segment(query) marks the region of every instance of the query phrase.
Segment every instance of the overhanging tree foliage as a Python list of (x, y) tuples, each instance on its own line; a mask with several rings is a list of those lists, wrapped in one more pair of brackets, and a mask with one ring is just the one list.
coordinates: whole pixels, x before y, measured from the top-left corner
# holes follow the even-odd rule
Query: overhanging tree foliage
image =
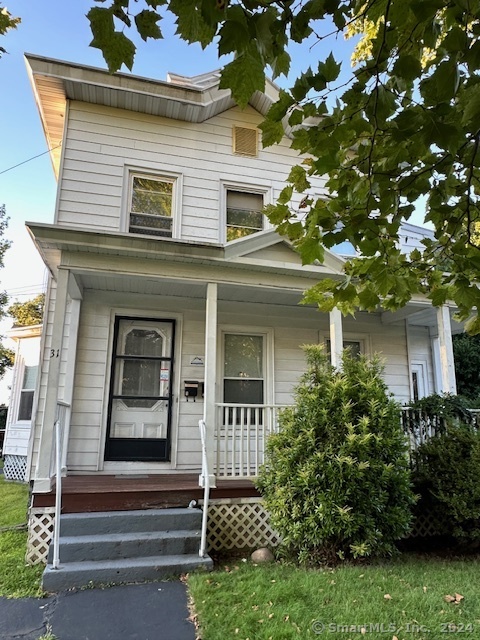
[[(89, 12), (95, 47), (101, 48), (111, 71), (133, 64), (135, 48), (122, 29), (134, 25), (143, 38), (160, 38), (161, 11), (169, 10), (176, 16), (177, 32), (186, 42), (199, 42), (203, 47), (216, 40), (220, 55), (235, 53), (234, 59), (223, 68), (220, 87), (229, 88), (240, 106), (244, 106), (253, 92), (264, 88), (266, 70), (275, 77), (289, 72), (289, 42), (302, 42), (314, 33), (318, 40), (348, 32), (366, 33), (351, 79), (339, 86), (340, 65), (332, 54), (306, 70), (271, 108), (262, 126), (264, 146), (276, 143), (283, 137), (285, 123), (294, 128), (292, 146), (311, 158), (293, 169), (277, 204), (269, 207), (268, 215), (279, 231), (295, 242), (305, 263), (323, 259), (324, 249), (349, 240), (362, 257), (348, 260), (343, 281), (323, 280), (309, 292), (308, 297), (326, 311), (337, 305), (346, 313), (358, 307), (373, 311), (380, 304), (391, 310), (404, 305), (416, 294), (425, 294), (436, 306), (453, 299), (458, 306), (460, 319), (466, 320), (475, 312), (467, 325), (472, 332), (480, 332), (478, 275), (480, 271), (480, 251), (475, 239), (475, 226), (479, 219), (480, 117), (480, 0), (259, 0), (183, 0), (132, 2), (125, 0), (112, 0), (105, 6), (96, 6)], [(425, 198), (425, 220), (433, 224), (436, 238), (423, 241), (424, 247), (406, 256), (399, 249), (400, 223), (410, 218), (419, 199)], [(327, 176), (328, 197), (310, 197), (310, 181), (313, 176)], [(301, 210), (291, 204), (294, 192), (305, 194)], [(338, 98), (333, 107), (327, 102), (332, 93)]]
[[(357, 51), (357, 65), (347, 80), (339, 80), (340, 64), (332, 53), (324, 60), (314, 60), (316, 48), (310, 48), (310, 67), (296, 79), (290, 90), (283, 90), (262, 125), (264, 147), (280, 141), (286, 124), (293, 129), (292, 147), (310, 158), (293, 169), (277, 203), (266, 212), (273, 224), (296, 244), (305, 263), (323, 260), (324, 249), (349, 240), (361, 256), (347, 261), (344, 280), (325, 279), (310, 291), (307, 297), (326, 311), (337, 305), (347, 314), (355, 309), (400, 308), (416, 294), (425, 294), (436, 306), (453, 299), (470, 332), (480, 333), (478, 274), (480, 270), (480, 252), (476, 230), (479, 221), (480, 65), (480, 0), (99, 0), (88, 13), (93, 35), (92, 46), (100, 48), (111, 71), (133, 66), (135, 46), (127, 34), (130, 27), (144, 39), (163, 37), (158, 23), (168, 11), (175, 16), (178, 35), (188, 43), (217, 44), (219, 55), (236, 54), (223, 70), (220, 87), (230, 89), (239, 106), (245, 106), (254, 90), (264, 90), (266, 72), (275, 77), (289, 74), (290, 62), (289, 43), (301, 43), (308, 38), (333, 39), (332, 48), (342, 35), (365, 34)], [(402, 221), (409, 220), (418, 202), (425, 210), (425, 220), (433, 224), (435, 235), (407, 257), (399, 249), (399, 231)], [(313, 176), (325, 176), (328, 195), (317, 198), (309, 187)], [(302, 207), (292, 204), (299, 201), (298, 192), (302, 194)]]
[[(5, 239), (4, 235), (8, 225), (8, 218), (6, 214), (5, 205), (0, 205), (0, 270), (4, 265), (4, 255), (11, 244), (9, 240)], [(14, 353), (12, 350), (5, 347), (2, 342), (3, 337), (0, 335), (0, 379), (2, 378), (8, 368), (12, 367), (14, 360)], [(6, 291), (0, 291), (0, 319), (3, 319), (6, 315), (6, 306), (8, 302), (8, 297)]]
[[(18, 27), (16, 26), (21, 22), (20, 18), (12, 16), (12, 15), (7, 9), (0, 4), (0, 35), (5, 35), (8, 30)], [(5, 48), (0, 46), (0, 57), (6, 52)]]
[(45, 294), (41, 293), (33, 298), (24, 302), (14, 302), (8, 309), (8, 313), (14, 320), (14, 325), (15, 327), (36, 325), (41, 324), (43, 320), (45, 301)]

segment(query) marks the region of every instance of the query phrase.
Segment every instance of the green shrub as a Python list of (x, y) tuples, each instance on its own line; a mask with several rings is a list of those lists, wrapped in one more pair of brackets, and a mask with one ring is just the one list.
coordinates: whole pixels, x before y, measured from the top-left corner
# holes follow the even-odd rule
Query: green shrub
[(471, 335), (464, 333), (453, 336), (453, 348), (455, 364), (455, 370), (458, 393), (466, 396), (470, 399), (476, 402), (477, 407), (480, 400), (480, 335)]
[(331, 368), (321, 346), (305, 346), (308, 368), (296, 390), (294, 407), (285, 410), (280, 416), (280, 432), (270, 437), (267, 445), (266, 462), (261, 470), (257, 485), (263, 496), (274, 526), (283, 538), (284, 548), (303, 562), (335, 562), (339, 559), (386, 555), (395, 552), (394, 542), (408, 532), (414, 501), (406, 453), (405, 437), (401, 428), (399, 405), (391, 398), (381, 377), (382, 369), (379, 359), (353, 358), (345, 351), (342, 371), (338, 372)]
[(446, 432), (433, 437), (419, 447), (413, 456), (415, 470), (413, 475), (414, 487), (421, 497), (419, 507), (435, 513), (439, 520), (445, 523), (447, 529), (454, 537), (463, 542), (480, 541), (480, 434), (471, 425), (449, 426)]

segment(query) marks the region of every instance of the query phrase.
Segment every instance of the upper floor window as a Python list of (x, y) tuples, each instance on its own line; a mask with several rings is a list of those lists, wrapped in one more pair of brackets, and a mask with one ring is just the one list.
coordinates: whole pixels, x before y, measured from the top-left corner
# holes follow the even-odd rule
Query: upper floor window
[(129, 232), (165, 237), (172, 237), (173, 217), (173, 194), (174, 180), (168, 178), (137, 175), (133, 175), (132, 180), (129, 219)]
[(264, 197), (264, 193), (250, 193), (228, 189), (226, 195), (226, 238), (227, 242), (241, 238), (258, 232), (264, 230), (264, 217), (263, 213)]

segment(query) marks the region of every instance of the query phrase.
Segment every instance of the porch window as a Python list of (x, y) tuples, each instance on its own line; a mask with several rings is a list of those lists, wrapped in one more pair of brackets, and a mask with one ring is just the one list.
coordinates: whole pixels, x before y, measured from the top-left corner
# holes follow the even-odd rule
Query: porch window
[(129, 229), (130, 233), (143, 234), (164, 237), (172, 237), (173, 190), (174, 184), (173, 180), (161, 177), (134, 175), (132, 177), (129, 220)]
[(224, 404), (264, 404), (264, 338), (260, 335), (234, 334), (225, 334), (224, 339)]
[[(354, 358), (359, 358), (363, 351), (361, 341), (349, 340), (343, 340), (343, 349), (350, 349), (350, 355)], [(329, 357), (331, 356), (331, 342), (328, 338), (326, 341), (326, 350)]]
[(20, 392), (20, 397), (17, 421), (27, 421), (31, 420), (32, 415), (33, 401), (36, 382), (38, 370), (38, 366), (25, 366), (24, 370), (22, 388)]
[(264, 198), (262, 193), (250, 193), (228, 189), (226, 196), (227, 200), (226, 215), (226, 238), (227, 242), (241, 238), (262, 231), (264, 227), (264, 216), (263, 214)]

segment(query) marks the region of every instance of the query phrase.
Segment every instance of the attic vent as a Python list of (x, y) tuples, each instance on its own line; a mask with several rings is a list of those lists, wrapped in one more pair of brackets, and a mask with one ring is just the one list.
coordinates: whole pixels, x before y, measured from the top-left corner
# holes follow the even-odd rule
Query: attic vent
[(258, 154), (258, 141), (257, 130), (243, 127), (234, 126), (233, 131), (233, 149), (234, 153), (245, 156), (256, 157)]

